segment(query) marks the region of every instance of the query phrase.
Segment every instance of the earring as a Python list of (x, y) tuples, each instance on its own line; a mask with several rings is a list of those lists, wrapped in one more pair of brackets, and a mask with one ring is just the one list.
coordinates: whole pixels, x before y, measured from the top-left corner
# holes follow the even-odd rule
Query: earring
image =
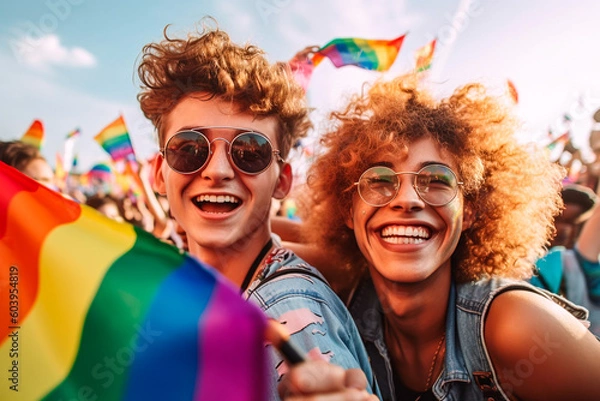
[(366, 211), (364, 210), (362, 210), (362, 215), (365, 215), (366, 213)]

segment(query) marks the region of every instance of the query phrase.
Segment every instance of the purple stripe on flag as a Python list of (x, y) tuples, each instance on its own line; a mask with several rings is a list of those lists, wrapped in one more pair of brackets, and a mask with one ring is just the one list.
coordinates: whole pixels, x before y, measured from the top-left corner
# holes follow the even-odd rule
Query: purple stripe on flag
[[(237, 290), (232, 291), (228, 283), (221, 282), (214, 290), (213, 295), (200, 323), (199, 331), (200, 335), (199, 354), (198, 359), (202, 361), (202, 365), (210, 368), (200, 369), (196, 382), (196, 389), (195, 400), (261, 401), (267, 399), (265, 386), (267, 371), (267, 360), (265, 348), (255, 346), (264, 341), (263, 335), (266, 322), (262, 311), (250, 304), (241, 304), (234, 302), (233, 297), (240, 297)], [(230, 324), (231, 320), (237, 321), (236, 327), (232, 328)], [(263, 328), (256, 328), (257, 322), (261, 323)], [(213, 344), (220, 344), (216, 348)], [(228, 372), (226, 376), (222, 374)]]

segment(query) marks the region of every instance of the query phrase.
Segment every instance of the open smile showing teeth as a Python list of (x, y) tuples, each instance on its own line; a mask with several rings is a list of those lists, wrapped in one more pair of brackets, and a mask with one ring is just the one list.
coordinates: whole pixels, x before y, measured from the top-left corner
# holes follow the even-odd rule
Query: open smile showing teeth
[(431, 234), (428, 228), (420, 226), (410, 226), (396, 225), (394, 226), (388, 226), (382, 229), (381, 234), (381, 238), (386, 242), (392, 244), (420, 244), (430, 238)]
[(240, 199), (236, 197), (229, 195), (210, 195), (206, 194), (198, 196), (193, 200), (194, 204), (204, 212), (213, 213), (225, 213), (230, 212), (237, 208), (240, 203)]

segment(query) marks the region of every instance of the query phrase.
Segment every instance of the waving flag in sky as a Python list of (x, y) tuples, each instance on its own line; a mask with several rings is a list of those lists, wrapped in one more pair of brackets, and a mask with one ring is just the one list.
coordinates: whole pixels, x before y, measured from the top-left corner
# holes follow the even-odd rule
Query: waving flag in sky
[(261, 401), (265, 395), (266, 357), (264, 350), (265, 317), (257, 307), (242, 300), (238, 291), (213, 270), (135, 226), (109, 220), (96, 211), (72, 201), (32, 180), (6, 164), (0, 163), (0, 308), (0, 361), (5, 377), (0, 388), (0, 400), (196, 400)]
[(386, 71), (392, 66), (398, 54), (406, 34), (391, 40), (385, 40), (354, 38), (338, 38), (331, 41), (319, 49), (312, 58), (312, 62), (315, 67), (326, 57), (338, 68), (343, 66), (352, 65), (369, 70)]
[(130, 160), (135, 159), (135, 154), (125, 122), (122, 116), (119, 116), (118, 118), (107, 126), (100, 132), (94, 138), (109, 154), (113, 160), (117, 161), (126, 159)]
[(20, 140), (24, 142), (34, 146), (38, 149), (42, 148), (44, 140), (44, 130), (43, 123), (39, 120), (34, 120), (32, 124), (24, 134)]
[(64, 145), (63, 160), (63, 169), (68, 173), (70, 172), (73, 166), (74, 154), (74, 145), (77, 139), (80, 135), (80, 131), (78, 127), (72, 131), (68, 133), (65, 139)]
[(431, 67), (436, 43), (436, 38), (426, 45), (418, 49), (415, 54), (416, 64), (416, 72), (422, 72), (429, 69)]

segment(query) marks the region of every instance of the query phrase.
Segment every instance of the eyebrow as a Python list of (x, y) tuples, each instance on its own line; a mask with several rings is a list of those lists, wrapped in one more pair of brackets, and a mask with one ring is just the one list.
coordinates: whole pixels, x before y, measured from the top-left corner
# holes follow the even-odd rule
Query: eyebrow
[[(418, 164), (417, 169), (417, 171), (429, 165), (437, 164), (438, 165), (442, 165), (454, 170), (454, 168), (449, 165), (448, 164), (441, 161), (434, 160), (432, 161), (424, 161)], [(376, 166), (382, 166), (387, 167), (393, 170), (393, 163), (389, 161), (377, 161), (379, 162), (374, 162), (371, 166), (371, 167)]]
[(197, 130), (209, 132), (213, 130), (231, 130), (239, 132), (253, 132), (262, 133), (261, 131), (250, 127), (244, 127), (222, 126), (201, 126), (196, 125), (192, 126), (184, 126), (179, 128), (174, 132), (189, 131), (197, 131)]

